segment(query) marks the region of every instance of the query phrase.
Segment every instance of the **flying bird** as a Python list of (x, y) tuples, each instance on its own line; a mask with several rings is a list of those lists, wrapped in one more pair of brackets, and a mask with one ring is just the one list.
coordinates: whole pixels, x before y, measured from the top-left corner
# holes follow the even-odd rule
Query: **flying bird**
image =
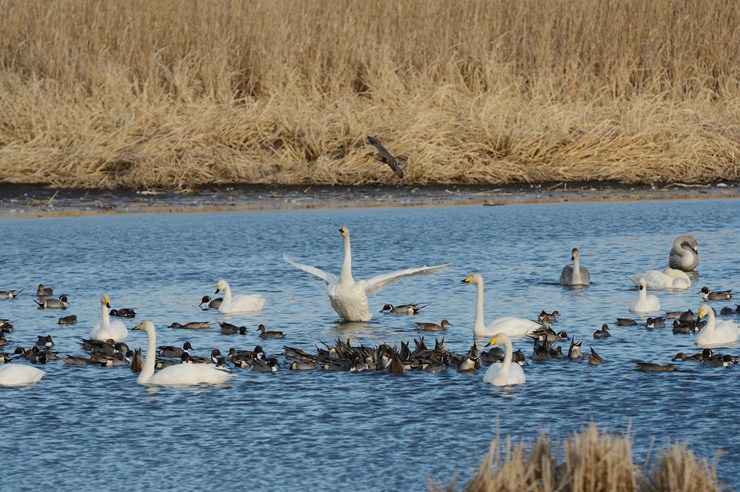
[(386, 164), (388, 164), (395, 174), (400, 178), (404, 178), (404, 173), (401, 167), (402, 162), (392, 155), (388, 151), (375, 137), (367, 136), (369, 143), (375, 147), (379, 152), (373, 156), (375, 159)]

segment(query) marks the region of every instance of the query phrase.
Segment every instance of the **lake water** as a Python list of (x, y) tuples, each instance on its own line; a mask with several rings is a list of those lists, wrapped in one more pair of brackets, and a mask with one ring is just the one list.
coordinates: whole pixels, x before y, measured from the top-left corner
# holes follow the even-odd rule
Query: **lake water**
[[(99, 295), (109, 293), (113, 308), (132, 307), (139, 314), (126, 325), (150, 318), (158, 328), (158, 344), (179, 345), (189, 339), (199, 356), (231, 347), (250, 349), (259, 343), (283, 365), (277, 375), (234, 369), (238, 375), (228, 386), (151, 390), (136, 384), (136, 376), (126, 368), (68, 366), (59, 361), (46, 364), (47, 376), (34, 387), (0, 389), (3, 482), (15, 487), (94, 490), (123, 487), (127, 489), (200, 489), (335, 490), (349, 486), (354, 490), (425, 490), (425, 476), (447, 484), (455, 475), (461, 484), (476, 470), (497, 431), (531, 443), (543, 429), (560, 439), (592, 421), (617, 434), (630, 429), (639, 461), (651, 445), (684, 439), (693, 451), (710, 460), (718, 448), (725, 451), (719, 462), (720, 477), (734, 487), (740, 486), (737, 420), (740, 369), (709, 369), (686, 361), (673, 373), (635, 372), (633, 359), (667, 364), (678, 351), (695, 352), (692, 335), (673, 335), (670, 329), (614, 328), (616, 317), (630, 317), (627, 306), (636, 293), (627, 275), (665, 267), (673, 238), (686, 232), (699, 238), (699, 278), (688, 292), (657, 292), (664, 310), (699, 309), (698, 288), (739, 289), (740, 199), (660, 202), (269, 211), (210, 214), (136, 215), (25, 219), (1, 218), (2, 289), (24, 288), (20, 298), (0, 301), (0, 317), (14, 320), (15, 329), (3, 351), (32, 346), (38, 335), (52, 334), (60, 354), (83, 354), (78, 343), (100, 317)], [(414, 322), (447, 319), (454, 325), (445, 333), (448, 349), (465, 353), (471, 344), (476, 291), (459, 280), (478, 271), (486, 281), (486, 319), (507, 316), (534, 318), (543, 309), (562, 313), (554, 328), (582, 337), (607, 361), (603, 366), (559, 360), (526, 365), (526, 385), (502, 389), (482, 383), (483, 374), (409, 372), (401, 376), (380, 372), (290, 372), (281, 353), (284, 344), (315, 352), (315, 345), (341, 337), (371, 345), (413, 340)], [(370, 298), (372, 322), (342, 325), (330, 306), (321, 281), (289, 266), (282, 259), (284, 251), (300, 262), (338, 273), (343, 255), (339, 226), (351, 229), (355, 279), (408, 267), (451, 262), (453, 266), (440, 274), (406, 279)], [(225, 320), (217, 311), (202, 312), (197, 305), (201, 295), (213, 294), (218, 279), (227, 278), (235, 294), (262, 292), (268, 301), (262, 314), (225, 318), (249, 328), (247, 336), (224, 336), (218, 330), (188, 331), (165, 328), (172, 322)], [(567, 290), (556, 284), (576, 245), (593, 281), (585, 290)], [(39, 282), (69, 295), (71, 305), (67, 311), (36, 309), (32, 299)], [(384, 303), (428, 303), (417, 317), (380, 315)], [(285, 340), (259, 340), (255, 327), (259, 323), (287, 333)], [(613, 337), (594, 341), (591, 334), (605, 322), (611, 322)], [(146, 346), (146, 334), (133, 331), (127, 341), (132, 346)], [(77, 314), (77, 326), (57, 326), (59, 315)], [(531, 355), (531, 343), (519, 340), (513, 345)]]

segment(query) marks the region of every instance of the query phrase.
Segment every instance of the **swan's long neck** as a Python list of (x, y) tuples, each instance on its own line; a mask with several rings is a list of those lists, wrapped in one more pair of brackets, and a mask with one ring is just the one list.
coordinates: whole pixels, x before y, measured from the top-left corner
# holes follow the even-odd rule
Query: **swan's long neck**
[(476, 309), (474, 325), (474, 333), (478, 334), (483, 332), (485, 328), (484, 315), (484, 289), (483, 280), (476, 281), (477, 290), (477, 294)]
[(352, 276), (352, 259), (350, 238), (347, 234), (344, 238), (344, 247), (345, 253), (342, 267), (339, 280), (340, 282), (345, 283), (345, 282), (354, 283), (354, 280)]
[(580, 261), (578, 255), (573, 255), (573, 267), (572, 284), (580, 284), (582, 281), (580, 269)]
[(503, 341), (505, 348), (505, 355), (502, 367), (499, 373), (505, 375), (509, 373), (512, 364), (513, 354), (513, 347), (511, 342), (508, 336), (502, 334), (498, 337)]
[(642, 304), (643, 303), (647, 302), (647, 290), (646, 286), (644, 286), (640, 289), (639, 290), (639, 300)]
[(223, 296), (222, 305), (225, 309), (229, 309), (231, 305), (232, 299), (232, 295), (229, 284), (224, 284), (223, 289)]
[(704, 330), (706, 334), (710, 334), (714, 332), (716, 325), (716, 319), (714, 313), (712, 309), (707, 310), (707, 321)]
[(146, 384), (153, 375), (154, 374), (156, 354), (156, 334), (154, 330), (147, 327), (145, 329), (148, 338), (147, 349), (144, 360), (144, 364), (141, 372), (137, 379), (138, 384)]
[(110, 319), (106, 304), (101, 304), (102, 308), (102, 324), (104, 328), (109, 328), (110, 326)]

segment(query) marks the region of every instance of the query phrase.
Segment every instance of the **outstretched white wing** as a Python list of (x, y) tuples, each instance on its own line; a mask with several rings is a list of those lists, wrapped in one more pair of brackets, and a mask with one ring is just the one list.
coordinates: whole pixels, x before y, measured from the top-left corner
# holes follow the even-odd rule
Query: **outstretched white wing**
[(300, 270), (304, 271), (317, 277), (323, 280), (328, 284), (332, 284), (337, 282), (338, 278), (333, 274), (322, 270), (315, 267), (302, 264), (298, 263), (294, 261), (286, 254), (284, 254), (284, 260), (292, 266)]
[(451, 264), (446, 264), (435, 266), (425, 266), (417, 268), (410, 268), (376, 276), (368, 280), (357, 282), (364, 287), (367, 295), (372, 295), (377, 293), (384, 288), (389, 285), (405, 278), (416, 275), (431, 274), (440, 272), (448, 268)]

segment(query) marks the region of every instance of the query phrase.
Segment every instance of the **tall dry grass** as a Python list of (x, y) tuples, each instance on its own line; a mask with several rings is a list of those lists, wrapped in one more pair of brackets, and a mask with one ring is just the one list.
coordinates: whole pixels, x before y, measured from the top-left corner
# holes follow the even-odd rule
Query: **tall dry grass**
[(633, 183), (677, 181), (697, 182), (740, 179), (740, 14), (734, 1), (708, 0), (677, 2), (670, 0), (497, 0), (294, 1), (180, 0), (101, 2), (94, 0), (0, 0), (0, 181), (83, 187), (183, 187), (209, 183), (318, 184), (399, 183), (388, 169), (369, 158), (365, 135), (377, 135), (392, 151), (408, 160), (406, 184), (611, 180)]
[[(558, 465), (559, 451), (543, 433), (527, 453), (522, 444), (513, 444), (509, 436), (502, 443), (498, 438), (494, 439), (475, 476), (465, 484), (462, 490), (469, 492), (717, 492), (729, 489), (717, 477), (715, 461), (711, 466), (697, 457), (682, 444), (669, 445), (667, 449), (659, 451), (656, 465), (640, 467), (634, 463), (631, 450), (632, 446), (631, 439), (626, 435), (617, 436), (608, 434), (592, 424), (585, 429), (574, 434), (562, 444), (564, 461)], [(454, 480), (450, 485), (444, 487), (432, 482), (428, 486), (432, 492), (457, 490)]]

